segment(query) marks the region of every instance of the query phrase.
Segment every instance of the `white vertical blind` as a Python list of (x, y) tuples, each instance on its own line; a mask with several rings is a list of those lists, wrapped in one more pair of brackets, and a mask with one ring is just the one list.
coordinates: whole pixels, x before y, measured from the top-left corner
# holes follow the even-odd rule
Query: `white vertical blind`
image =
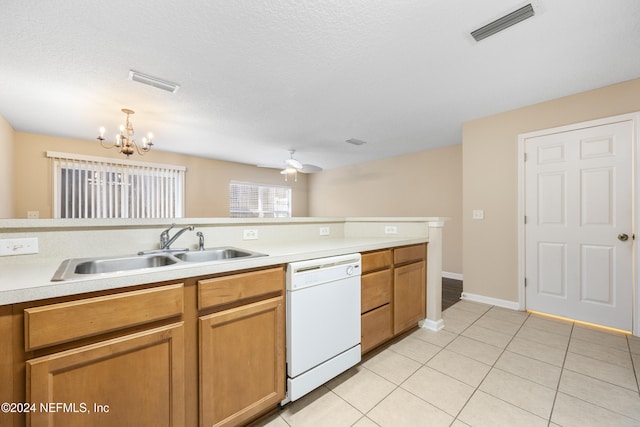
[(129, 161), (120, 161), (112, 159), (54, 152), (46, 152), (53, 164), (55, 218), (175, 218), (182, 217), (184, 212), (184, 185), (185, 167)]
[(231, 181), (229, 191), (230, 217), (237, 217), (248, 218), (255, 217), (263, 218), (276, 217), (291, 217), (291, 187), (260, 184)]

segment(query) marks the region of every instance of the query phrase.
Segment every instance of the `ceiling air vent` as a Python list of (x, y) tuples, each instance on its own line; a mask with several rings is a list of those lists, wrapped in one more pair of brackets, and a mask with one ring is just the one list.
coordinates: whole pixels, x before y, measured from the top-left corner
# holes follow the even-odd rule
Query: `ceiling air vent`
[(534, 9), (531, 4), (528, 4), (486, 25), (476, 30), (471, 32), (471, 34), (476, 41), (480, 41), (509, 27), (525, 20), (535, 15)]
[(148, 75), (133, 70), (129, 70), (129, 80), (130, 80), (144, 84), (167, 91), (172, 93), (176, 93), (180, 86), (177, 84), (170, 82)]

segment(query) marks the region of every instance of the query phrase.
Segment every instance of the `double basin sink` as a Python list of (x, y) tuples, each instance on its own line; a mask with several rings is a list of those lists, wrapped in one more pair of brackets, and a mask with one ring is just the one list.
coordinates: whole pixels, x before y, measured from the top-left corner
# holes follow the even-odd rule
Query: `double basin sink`
[(120, 272), (142, 269), (157, 268), (187, 263), (218, 262), (266, 256), (266, 254), (230, 247), (221, 247), (202, 250), (177, 252), (165, 251), (156, 251), (129, 256), (115, 257), (86, 258), (70, 259), (63, 261), (51, 280), (56, 281), (85, 278), (89, 275)]

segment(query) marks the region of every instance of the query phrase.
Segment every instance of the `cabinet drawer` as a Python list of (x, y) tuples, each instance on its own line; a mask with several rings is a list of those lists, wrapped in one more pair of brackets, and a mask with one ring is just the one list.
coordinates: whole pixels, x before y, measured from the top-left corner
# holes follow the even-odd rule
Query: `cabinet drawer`
[(370, 271), (382, 269), (390, 266), (392, 261), (391, 250), (389, 249), (380, 251), (365, 253), (362, 254), (362, 263), (363, 273), (366, 273)]
[(361, 279), (361, 314), (378, 307), (391, 302), (392, 284), (391, 269), (380, 271), (363, 275)]
[(134, 326), (181, 315), (184, 311), (183, 290), (183, 284), (171, 285), (98, 297), (31, 308), (24, 309), (25, 329), (25, 347), (27, 351)]
[(229, 304), (238, 301), (264, 296), (280, 294), (284, 291), (284, 274), (282, 266), (265, 270), (256, 271), (237, 274), (198, 281), (198, 308), (203, 309), (220, 305)]
[(388, 340), (393, 336), (392, 319), (391, 304), (387, 304), (369, 312), (361, 316), (361, 350), (363, 354)]
[(424, 260), (426, 256), (426, 250), (424, 244), (417, 244), (419, 245), (414, 245), (402, 247), (394, 249), (394, 263), (399, 264), (414, 261)]

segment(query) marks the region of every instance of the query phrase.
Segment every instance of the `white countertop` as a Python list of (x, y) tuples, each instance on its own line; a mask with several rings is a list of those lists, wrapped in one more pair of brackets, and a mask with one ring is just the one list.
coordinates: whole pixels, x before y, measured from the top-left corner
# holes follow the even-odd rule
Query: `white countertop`
[(60, 264), (59, 260), (41, 261), (36, 264), (7, 264), (0, 267), (0, 305), (9, 304), (118, 288), (155, 282), (184, 279), (189, 277), (200, 276), (266, 266), (284, 264), (291, 262), (344, 254), (427, 242), (426, 238), (397, 237), (350, 237), (321, 239), (305, 242), (265, 243), (264, 247), (253, 244), (250, 249), (267, 254), (269, 256), (241, 260), (223, 261), (200, 263), (189, 263), (116, 273), (95, 274), (87, 278), (54, 282), (50, 280)]

